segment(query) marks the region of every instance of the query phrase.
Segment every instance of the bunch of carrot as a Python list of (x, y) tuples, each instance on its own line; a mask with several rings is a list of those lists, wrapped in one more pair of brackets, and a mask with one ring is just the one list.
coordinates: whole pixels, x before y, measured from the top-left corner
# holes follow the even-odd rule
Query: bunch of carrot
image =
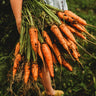
[[(17, 71), (19, 65), (21, 65), (18, 63), (24, 62), (24, 82), (27, 83), (29, 79), (29, 78), (32, 74), (33, 80), (37, 81), (38, 75), (42, 78), (42, 71), (40, 67), (44, 67), (47, 66), (50, 74), (50, 76), (54, 78), (54, 64), (60, 64), (62, 67), (62, 65), (68, 69), (69, 71), (73, 71), (73, 69), (71, 65), (66, 59), (67, 58), (63, 55), (66, 54), (67, 54), (72, 58), (70, 59), (75, 60), (80, 63), (81, 66), (83, 67), (83, 66), (79, 59), (80, 55), (78, 48), (78, 46), (80, 47), (91, 56), (93, 56), (88, 52), (77, 42), (75, 37), (74, 34), (75, 34), (82, 39), (90, 42), (93, 43), (89, 40), (87, 40), (86, 35), (85, 37), (84, 32), (88, 35), (92, 37), (94, 39), (96, 39), (94, 36), (89, 33), (85, 27), (86, 26), (88, 25), (85, 20), (73, 13), (72, 11), (68, 10), (63, 11), (58, 9), (58, 12), (55, 8), (47, 5), (42, 3), (35, 0), (32, 3), (32, 0), (29, 5), (32, 7), (25, 7), (22, 14), (23, 15), (22, 20), (22, 24), (20, 36), (20, 41), (21, 42), (17, 43), (15, 50), (15, 58), (13, 68), (13, 78), (14, 78)], [(42, 7), (41, 8), (41, 15), (36, 17), (36, 16), (34, 13), (35, 11), (39, 9), (40, 11), (39, 7)], [(33, 4), (34, 6), (34, 2), (39, 6), (38, 8), (35, 9), (35, 8), (31, 6)], [(40, 58), (41, 64), (39, 61), (38, 56)], [(24, 59), (22, 59), (23, 57), (24, 55)], [(41, 24), (44, 23), (45, 21), (45, 24)], [(53, 11), (54, 9), (55, 13)]]
[[(37, 78), (38, 78), (38, 64), (36, 62), (33, 62), (31, 63), (31, 61), (30, 60), (28, 60), (28, 58), (26, 58), (26, 56), (23, 55), (20, 53), (20, 45), (19, 45), (20, 43), (17, 43), (15, 48), (15, 54), (14, 55), (15, 55), (14, 64), (13, 64), (13, 81), (15, 79), (15, 76), (17, 71), (21, 71), (19, 69), (20, 64), (23, 64), (23, 69), (24, 69), (24, 81), (26, 85), (29, 79), (29, 76), (33, 77), (33, 79), (34, 81), (37, 81)], [(33, 53), (33, 55), (36, 55)], [(24, 64), (23, 63), (24, 63)], [(18, 74), (18, 73), (17, 73)]]

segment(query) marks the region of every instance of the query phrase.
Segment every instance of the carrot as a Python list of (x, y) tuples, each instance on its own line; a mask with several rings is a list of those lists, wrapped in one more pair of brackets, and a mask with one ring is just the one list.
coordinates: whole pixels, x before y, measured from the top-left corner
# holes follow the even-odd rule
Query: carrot
[(70, 42), (64, 37), (64, 39), (65, 41), (69, 48), (70, 45)]
[(84, 32), (85, 32), (85, 31), (79, 23), (73, 24), (71, 23), (72, 26), (76, 28), (76, 29), (81, 31)]
[(59, 63), (62, 64), (62, 59), (61, 54), (56, 44), (54, 42), (53, 44), (54, 52)]
[(78, 54), (76, 50), (71, 50), (73, 51), (72, 54), (74, 58), (78, 61), (79, 59), (78, 58)]
[(82, 32), (84, 32), (94, 39), (95, 41), (96, 39), (96, 38), (86, 30), (85, 26), (81, 25), (80, 25), (83, 29), (84, 31)]
[(70, 39), (75, 42), (76, 42), (75, 38), (68, 28), (67, 28), (65, 24), (61, 24), (59, 27), (64, 34)]
[(63, 46), (64, 49), (67, 50), (67, 51), (70, 55), (70, 52), (66, 43), (66, 41), (65, 41), (63, 36), (61, 32), (57, 26), (56, 25), (52, 25), (51, 28), (51, 30), (57, 38), (62, 46)]
[(54, 78), (54, 73), (53, 64), (52, 55), (51, 51), (49, 47), (46, 43), (42, 43), (42, 47), (40, 48), (42, 48), (42, 52), (44, 56), (46, 64), (47, 64), (49, 72), (52, 78), (53, 76)]
[(16, 45), (15, 50), (14, 56), (15, 56), (19, 53), (20, 47), (20, 43), (19, 41)]
[(38, 54), (40, 57), (43, 62), (44, 60), (43, 55), (41, 49), (41, 44), (39, 40), (38, 41)]
[(32, 65), (32, 74), (34, 81), (37, 81), (38, 77), (38, 64), (35, 62), (33, 62)]
[(70, 43), (69, 47), (70, 47), (70, 45), (73, 50), (77, 50), (77, 47), (75, 43), (69, 39), (68, 40), (69, 44)]
[(67, 15), (63, 12), (58, 12), (57, 14), (59, 18), (64, 19), (64, 20), (72, 23), (76, 23), (76, 20), (75, 20), (69, 16)]
[(17, 54), (14, 61), (13, 70), (13, 80), (14, 78), (14, 77), (17, 71), (18, 65), (19, 67), (19, 63), (21, 60), (21, 54)]
[(43, 33), (43, 36), (45, 40), (52, 50), (53, 50), (53, 47), (52, 42), (49, 36), (46, 31), (41, 32)]
[[(87, 50), (83, 48), (78, 42), (77, 43), (75, 39), (74, 36), (72, 36), (73, 34), (70, 34), (71, 32), (69, 32), (64, 30), (64, 27), (65, 25), (64, 24), (59, 25), (62, 27), (60, 29), (61, 29), (61, 31), (65, 32), (66, 34), (69, 37), (70, 40), (72, 40), (74, 43), (77, 44), (79, 47), (82, 48), (86, 53), (95, 58), (95, 59), (96, 57), (90, 54)], [(93, 37), (91, 34), (85, 31), (81, 26), (79, 26), (79, 29), (81, 27), (83, 31), (84, 30), (84, 32), (91, 36), (92, 37)], [(81, 24), (75, 24), (75, 25), (77, 25), (77, 26)], [(90, 42), (89, 40), (86, 40)], [(74, 24), (72, 24), (73, 26)], [(78, 61), (79, 62), (79, 60)], [(63, 26), (62, 26), (63, 25)], [(69, 34), (68, 34), (69, 33)], [(69, 34), (70, 34), (70, 35)], [(94, 38), (95, 39), (95, 38)]]
[(82, 64), (79, 60), (80, 54), (77, 54), (79, 53), (75, 50), (71, 50), (74, 52), (72, 54), (76, 60), (80, 65), (83, 69), (84, 68)]
[(87, 34), (95, 40), (96, 40), (96, 38), (86, 30), (86, 28), (80, 24), (76, 23), (78, 24), (70, 24), (73, 26), (77, 29), (81, 31), (86, 33)]
[(73, 33), (76, 32), (76, 29), (66, 24), (67, 28)]
[(25, 84), (27, 84), (30, 74), (30, 66), (28, 62), (26, 62), (25, 67), (24, 80)]
[(69, 39), (68, 40), (70, 44), (69, 48), (72, 49), (73, 53), (72, 54), (75, 59), (79, 57), (80, 57), (80, 55), (78, 51), (78, 49), (75, 43)]
[(82, 35), (84, 34), (79, 33), (77, 30), (70, 26), (66, 24), (67, 28), (73, 33), (74, 33), (78, 36), (83, 39), (85, 39), (87, 38)]
[(87, 25), (87, 22), (82, 18), (77, 15), (71, 11), (69, 10), (65, 10), (64, 12), (66, 15), (71, 17), (72, 18), (73, 18), (81, 24), (83, 25)]
[(68, 68), (69, 71), (73, 71), (73, 69), (71, 65), (67, 62), (66, 62), (64, 58), (62, 65), (63, 63), (63, 67), (64, 65), (67, 69)]
[(86, 37), (82, 34), (78, 32), (75, 32), (76, 35), (85, 40), (86, 40)]
[(30, 39), (32, 47), (35, 53), (37, 53), (37, 49), (38, 41), (38, 31), (35, 27), (31, 27), (29, 30)]

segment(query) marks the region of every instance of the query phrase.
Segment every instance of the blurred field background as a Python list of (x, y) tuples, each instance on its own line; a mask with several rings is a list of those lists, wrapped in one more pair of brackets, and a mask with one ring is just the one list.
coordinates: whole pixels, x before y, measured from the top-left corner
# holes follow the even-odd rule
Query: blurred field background
[[(52, 82), (54, 88), (57, 89), (63, 90), (65, 94), (64, 96), (96, 96), (96, 60), (91, 57), (85, 53), (82, 49), (78, 49), (81, 55), (80, 61), (81, 60), (84, 66), (84, 70), (82, 70), (78, 64), (74, 64), (74, 62), (71, 62), (69, 61), (72, 65), (74, 69), (73, 72), (69, 72), (67, 69), (63, 68), (62, 67), (62, 72), (60, 66), (56, 67), (55, 70), (55, 74), (56, 74), (54, 79), (56, 83)], [(15, 46), (16, 43), (19, 38), (19, 34), (18, 34), (16, 26), (14, 17), (11, 9), (9, 0), (0, 0), (0, 96), (9, 96), (12, 94), (8, 95), (7, 93), (9, 89), (10, 84), (9, 83), (10, 76), (7, 74), (10, 72), (10, 68), (12, 68), (12, 63), (13, 65), (12, 58)], [(69, 10), (73, 11), (75, 13), (86, 20), (88, 24), (91, 24), (96, 26), (96, 0), (67, 0)], [(83, 46), (92, 54), (96, 56), (96, 46), (92, 44), (86, 42), (82, 42), (82, 40), (79, 40), (81, 41), (77, 41)], [(88, 26), (86, 27), (89, 32), (95, 36), (96, 36), (96, 28), (93, 28)], [(38, 84), (42, 92), (44, 90), (42, 85), (40, 84)], [(35, 96), (35, 92), (31, 93), (34, 94), (31, 96)], [(32, 95), (27, 95), (30, 96)], [(95, 40), (94, 42), (96, 42)], [(18, 91), (18, 88), (17, 89)]]

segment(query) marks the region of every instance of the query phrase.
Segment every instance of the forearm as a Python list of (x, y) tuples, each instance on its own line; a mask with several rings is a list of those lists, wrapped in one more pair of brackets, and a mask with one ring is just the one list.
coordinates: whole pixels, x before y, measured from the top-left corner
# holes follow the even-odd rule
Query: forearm
[(22, 8), (22, 4), (23, 0), (10, 0), (10, 2), (12, 9), (14, 15), (16, 20), (20, 18), (21, 18), (21, 16), (22, 12), (21, 14)]
[(19, 33), (20, 33), (21, 25), (21, 21), (22, 9), (22, 4), (23, 0), (10, 0), (11, 7), (14, 15), (15, 17), (17, 28)]

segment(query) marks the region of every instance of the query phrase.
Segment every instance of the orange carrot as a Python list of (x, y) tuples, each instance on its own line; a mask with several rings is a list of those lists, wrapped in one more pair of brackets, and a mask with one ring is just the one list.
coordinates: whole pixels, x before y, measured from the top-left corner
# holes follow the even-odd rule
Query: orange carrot
[(72, 48), (72, 49), (77, 50), (77, 46), (76, 45), (72, 40), (68, 39), (68, 41), (70, 44)]
[(64, 20), (72, 23), (76, 23), (76, 21), (74, 19), (67, 15), (63, 12), (58, 12), (57, 14), (59, 18), (64, 19)]
[(81, 25), (80, 25), (83, 29), (84, 31), (82, 32), (84, 32), (94, 39), (96, 40), (96, 37), (95, 37), (86, 30), (85, 26)]
[(14, 61), (13, 70), (13, 80), (14, 78), (14, 77), (17, 71), (18, 65), (19, 67), (19, 63), (21, 60), (21, 54), (17, 54)]
[(37, 81), (38, 77), (38, 64), (35, 62), (33, 62), (32, 65), (32, 74), (34, 81)]
[(70, 42), (64, 37), (64, 39), (67, 45), (70, 46)]
[(49, 36), (46, 31), (41, 32), (43, 33), (43, 36), (45, 40), (52, 50), (53, 50), (53, 47), (52, 42)]
[(71, 50), (73, 51), (72, 54), (74, 58), (78, 61), (79, 59), (78, 58), (78, 54), (76, 50)]
[(75, 38), (68, 28), (67, 28), (65, 24), (61, 24), (59, 27), (64, 34), (70, 39), (74, 42), (76, 42)]
[(76, 32), (76, 29), (66, 24), (67, 28), (73, 33)]
[(38, 31), (35, 27), (31, 27), (29, 30), (30, 39), (32, 47), (35, 53), (37, 53), (37, 49), (38, 41)]
[(68, 16), (69, 16), (73, 18), (81, 24), (83, 25), (87, 25), (87, 22), (82, 18), (77, 15), (71, 11), (69, 10), (65, 10), (64, 13)]
[(81, 31), (84, 32), (85, 32), (85, 31), (79, 23), (75, 23), (77, 24), (71, 24), (72, 26), (76, 28), (76, 29)]
[(62, 59), (61, 54), (56, 44), (54, 42), (53, 44), (54, 52), (59, 63), (62, 64)]
[(15, 50), (14, 56), (15, 56), (19, 53), (20, 47), (20, 43), (19, 41), (16, 45)]
[(87, 31), (85, 27), (78, 23), (74, 24), (70, 24), (77, 29), (82, 32), (84, 32), (94, 39), (96, 40), (96, 38), (91, 34)]
[(85, 40), (86, 40), (86, 37), (82, 34), (78, 32), (75, 32), (76, 35)]
[(49, 47), (46, 43), (42, 43), (42, 47), (40, 48), (42, 48), (42, 52), (44, 56), (46, 64), (47, 64), (49, 72), (52, 78), (53, 76), (54, 78), (54, 70), (53, 66), (52, 55), (51, 51)]
[(41, 49), (41, 44), (38, 39), (38, 54), (43, 62), (44, 60), (43, 55)]
[(64, 58), (62, 65), (63, 63), (63, 67), (64, 65), (67, 69), (68, 68), (69, 71), (73, 71), (73, 69), (71, 65), (67, 62), (66, 62)]
[(80, 55), (78, 51), (78, 49), (75, 43), (69, 39), (68, 40), (70, 44), (69, 48), (72, 49), (72, 54), (73, 56), (77, 61), (78, 57), (80, 57)]
[(68, 25), (66, 25), (69, 30), (73, 33), (74, 33), (78, 36), (83, 39), (86, 39), (86, 37), (83, 37), (85, 36), (72, 27)]
[(61, 45), (62, 45), (65, 50), (67, 50), (67, 51), (70, 55), (70, 52), (66, 43), (66, 41), (65, 41), (63, 36), (61, 32), (57, 26), (56, 25), (52, 25), (51, 28), (51, 30), (55, 35), (59, 41)]
[(25, 68), (24, 79), (25, 84), (27, 84), (28, 80), (29, 80), (30, 72), (30, 66), (28, 62), (25, 64)]

